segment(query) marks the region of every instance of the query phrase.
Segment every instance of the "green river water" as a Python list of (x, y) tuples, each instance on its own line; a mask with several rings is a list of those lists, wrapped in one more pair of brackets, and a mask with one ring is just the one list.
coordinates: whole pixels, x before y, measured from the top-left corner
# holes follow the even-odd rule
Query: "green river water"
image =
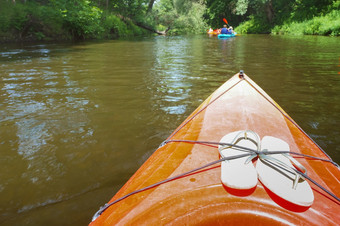
[(44, 43), (0, 44), (0, 225), (85, 225), (89, 223), (93, 214), (108, 201), (159, 145), (195, 108), (217, 88), (241, 69), (268, 93), (336, 162), (340, 163), (340, 61), (340, 38), (335, 37), (247, 35), (220, 41), (215, 37), (202, 36), (154, 37), (96, 42), (48, 44)]

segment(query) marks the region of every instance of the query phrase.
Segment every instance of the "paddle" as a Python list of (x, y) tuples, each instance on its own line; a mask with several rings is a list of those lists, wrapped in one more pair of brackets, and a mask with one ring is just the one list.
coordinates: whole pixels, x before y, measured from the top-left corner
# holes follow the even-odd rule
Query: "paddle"
[[(230, 27), (230, 25), (229, 25), (227, 20), (224, 18), (223, 17), (223, 21)], [(235, 34), (236, 36), (240, 36), (240, 34)]]
[(223, 21), (229, 26), (230, 26), (225, 18), (223, 18)]

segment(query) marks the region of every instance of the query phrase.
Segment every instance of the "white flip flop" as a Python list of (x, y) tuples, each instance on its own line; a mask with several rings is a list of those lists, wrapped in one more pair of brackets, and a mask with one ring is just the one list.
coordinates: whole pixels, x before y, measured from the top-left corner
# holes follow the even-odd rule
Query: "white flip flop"
[[(252, 156), (256, 157), (256, 154), (251, 152), (251, 151), (238, 148), (227, 145), (219, 145), (219, 150), (221, 158), (230, 157), (236, 156), (249, 153), (249, 155), (244, 157), (235, 159), (222, 161), (221, 166), (221, 180), (223, 184), (229, 188), (235, 189), (246, 190), (254, 188), (257, 184), (257, 173), (255, 168), (251, 160)], [(238, 131), (230, 133), (224, 136), (220, 141), (220, 143), (224, 143), (233, 144), (240, 146), (258, 151), (260, 148), (260, 139), (258, 135), (254, 132), (249, 130), (243, 131)]]
[(256, 170), (257, 170), (259, 179), (264, 186), (279, 197), (298, 206), (305, 207), (311, 206), (314, 200), (313, 192), (308, 182), (297, 173), (295, 172), (293, 164), (301, 171), (304, 173), (306, 172), (305, 168), (296, 160), (288, 154), (265, 154), (267, 150), (270, 152), (289, 151), (289, 146), (284, 140), (269, 136), (264, 136), (261, 142), (261, 148), (262, 148), (260, 156), (256, 164)]

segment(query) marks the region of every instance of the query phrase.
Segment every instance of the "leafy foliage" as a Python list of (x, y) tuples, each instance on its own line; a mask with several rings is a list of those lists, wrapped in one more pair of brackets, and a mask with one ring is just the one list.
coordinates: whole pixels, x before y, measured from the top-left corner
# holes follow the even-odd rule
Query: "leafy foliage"
[(188, 8), (184, 9), (185, 8), (174, 9), (177, 13), (177, 19), (176, 16), (172, 24), (173, 28), (171, 31), (174, 34), (193, 34), (202, 33), (206, 31), (207, 25), (202, 19), (203, 14), (205, 13), (205, 6), (198, 3), (192, 3)]
[(87, 0), (52, 0), (53, 6), (59, 14), (62, 19), (63, 26), (74, 38), (78, 39), (82, 39), (94, 37), (103, 31), (100, 25), (102, 14), (102, 10), (95, 6), (91, 5), (91, 2)]
[(155, 30), (165, 30), (170, 27), (168, 34), (182, 34), (205, 33), (209, 27), (219, 28), (224, 25), (223, 18), (227, 19), (230, 25), (235, 26), (238, 33), (310, 34), (331, 35), (339, 36), (339, 12), (340, 0), (232, 0), (108, 0), (26, 0), (20, 1), (0, 0), (0, 40), (33, 40), (68, 39), (111, 38), (146, 34), (147, 31), (139, 26), (144, 25)]
[(111, 14), (107, 14), (104, 18), (104, 20), (102, 24), (104, 30), (103, 35), (104, 38), (109, 38), (126, 37), (138, 35), (146, 34), (146, 31), (133, 24), (132, 22), (125, 22), (121, 20), (118, 16)]
[(122, 15), (130, 18), (134, 18), (137, 17), (147, 11), (147, 6), (148, 0), (115, 0), (117, 1), (112, 1), (113, 11), (114, 13)]
[(222, 27), (224, 23), (223, 23), (222, 19), (227, 17), (227, 20), (232, 22), (233, 26), (238, 25), (242, 20), (246, 18), (244, 15), (237, 15), (235, 5), (236, 7), (236, 0), (232, 1), (212, 0), (207, 0), (206, 4), (207, 8), (205, 16), (204, 16), (210, 26), (214, 28), (218, 28)]
[(156, 4), (153, 11), (154, 17), (159, 27), (163, 28), (167, 27), (171, 27), (170, 34), (191, 34), (204, 33), (207, 28), (206, 22), (202, 19), (205, 13), (206, 9), (205, 4), (200, 1), (178, 0), (163, 0)]
[(236, 30), (239, 33), (281, 33), (310, 34), (333, 35), (338, 35), (338, 17), (340, 0), (285, 0), (227, 0), (207, 0), (207, 17), (210, 24), (216, 27), (216, 20), (222, 21), (222, 17), (226, 17), (235, 25), (239, 25)]
[(317, 34), (322, 35), (340, 36), (340, 11), (334, 10), (329, 13), (323, 16), (318, 17), (314, 17), (313, 19), (301, 22), (295, 22), (288, 24), (278, 25), (273, 28), (272, 33), (275, 34), (282, 34), (305, 35), (313, 35)]
[(14, 4), (11, 2), (0, 1), (0, 36), (23, 39), (26, 38), (37, 39), (37, 40), (49, 38), (44, 35), (48, 33), (50, 38), (55, 38), (62, 33), (61, 22), (60, 18), (58, 18), (56, 11), (51, 8), (44, 5), (39, 5), (34, 2), (29, 2), (24, 5), (22, 4)]

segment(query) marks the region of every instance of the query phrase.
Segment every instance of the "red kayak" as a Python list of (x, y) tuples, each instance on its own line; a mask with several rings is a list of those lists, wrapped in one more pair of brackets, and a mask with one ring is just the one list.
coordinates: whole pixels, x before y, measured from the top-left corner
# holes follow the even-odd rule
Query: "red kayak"
[(252, 80), (241, 71), (226, 82), (209, 97), (172, 133), (140, 168), (114, 196), (111, 200), (96, 213), (90, 225), (225, 225), (229, 224), (286, 225), (338, 225), (340, 221), (340, 168), (298, 125), (287, 113)]

